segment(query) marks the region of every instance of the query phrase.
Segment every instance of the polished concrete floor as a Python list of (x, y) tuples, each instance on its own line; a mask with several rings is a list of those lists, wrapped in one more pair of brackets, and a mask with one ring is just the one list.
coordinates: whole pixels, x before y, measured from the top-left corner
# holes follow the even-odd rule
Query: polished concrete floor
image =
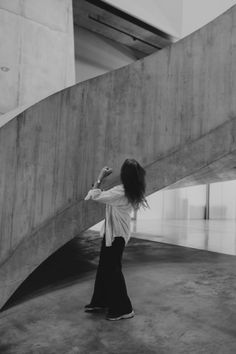
[(209, 221), (201, 220), (152, 220), (138, 220), (133, 223), (133, 231), (136, 232), (136, 237), (138, 237), (160, 242), (188, 247), (216, 252), (232, 255), (236, 255), (236, 220), (207, 220)]
[(93, 315), (84, 313), (83, 308), (90, 298), (92, 290), (100, 242), (96, 233), (89, 231), (82, 236), (77, 237), (58, 251), (33, 273), (11, 299), (0, 314), (0, 354), (130, 354), (177, 354), (181, 353), (192, 354), (236, 354), (236, 257), (222, 254), (151, 241), (132, 238), (125, 251), (124, 258), (124, 271), (130, 296), (136, 313), (135, 318), (116, 322), (105, 321), (104, 314)]

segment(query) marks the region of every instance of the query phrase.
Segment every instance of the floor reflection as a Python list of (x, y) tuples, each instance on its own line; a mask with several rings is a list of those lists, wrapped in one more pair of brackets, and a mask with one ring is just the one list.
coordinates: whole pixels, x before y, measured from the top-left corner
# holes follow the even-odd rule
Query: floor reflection
[(132, 222), (132, 231), (135, 233), (135, 237), (166, 243), (211, 251), (231, 255), (236, 255), (236, 222), (232, 220), (164, 220), (138, 220)]

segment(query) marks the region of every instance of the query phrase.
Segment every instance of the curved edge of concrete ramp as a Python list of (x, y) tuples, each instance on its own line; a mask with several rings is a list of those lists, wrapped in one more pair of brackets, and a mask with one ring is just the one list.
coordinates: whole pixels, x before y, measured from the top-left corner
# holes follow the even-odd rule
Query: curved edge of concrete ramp
[(110, 186), (117, 182), (121, 165), (126, 157), (134, 157), (147, 168), (148, 193), (156, 191), (181, 180), (183, 184), (190, 181), (194, 184), (213, 181), (217, 178), (221, 180), (235, 178), (236, 174), (234, 159), (236, 135), (235, 123), (236, 111), (236, 69), (235, 65), (236, 55), (235, 35), (236, 27), (236, 7), (233, 7), (213, 22), (186, 38), (152, 55), (123, 68), (64, 90), (38, 103), (16, 117), (0, 129), (0, 212), (1, 216), (0, 233), (0, 306), (4, 304), (9, 297), (25, 278), (47, 257), (72, 238), (101, 219), (104, 214), (92, 203), (84, 204), (83, 199), (101, 167), (106, 164), (113, 166), (114, 174), (110, 181)]

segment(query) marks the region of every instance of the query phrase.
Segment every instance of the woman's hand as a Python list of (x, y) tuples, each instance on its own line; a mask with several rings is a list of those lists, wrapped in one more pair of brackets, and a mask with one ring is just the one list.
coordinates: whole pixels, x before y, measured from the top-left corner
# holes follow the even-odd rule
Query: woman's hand
[(106, 166), (104, 167), (103, 167), (100, 173), (100, 179), (102, 179), (108, 176), (112, 173), (112, 169)]
[(112, 172), (112, 169), (106, 166), (107, 167), (103, 167), (99, 174), (97, 181), (94, 183), (93, 188), (93, 189), (101, 187), (100, 186), (100, 185), (105, 177), (109, 176)]

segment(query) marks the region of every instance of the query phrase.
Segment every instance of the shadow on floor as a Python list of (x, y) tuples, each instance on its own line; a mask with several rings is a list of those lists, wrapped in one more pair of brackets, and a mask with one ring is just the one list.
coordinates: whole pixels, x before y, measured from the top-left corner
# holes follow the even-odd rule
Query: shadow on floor
[[(21, 285), (15, 292), (0, 311), (3, 311), (13, 306), (33, 298), (73, 284), (90, 272), (95, 271), (98, 261), (100, 245), (101, 240), (98, 233), (92, 230), (88, 230), (70, 241), (53, 254), (38, 267), (32, 273)], [(134, 234), (125, 250), (124, 257), (124, 263), (150, 263), (154, 262), (157, 263), (194, 262), (194, 253), (201, 257), (201, 251), (184, 247), (165, 244), (147, 240), (137, 239)], [(215, 253), (209, 253), (208, 262), (214, 262), (222, 255)]]
[(134, 319), (112, 323), (106, 320), (104, 314), (95, 315), (84, 313), (84, 307), (91, 294), (101, 241), (96, 233), (89, 232), (80, 235), (56, 252), (37, 268), (15, 293), (7, 304), (10, 309), (0, 313), (0, 354), (30, 354), (34, 353), (67, 354), (157, 354), (209, 353), (220, 354), (236, 354), (236, 334), (234, 329), (236, 321), (236, 257), (134, 238), (131, 239), (124, 253), (124, 272), (130, 297), (136, 314)]
[(53, 254), (31, 273), (31, 274), (14, 293), (1, 310), (3, 311), (13, 306), (35, 297), (72, 284), (89, 272), (93, 271), (96, 267), (98, 259), (100, 238), (97, 232), (88, 231), (73, 239), (66, 244)]

